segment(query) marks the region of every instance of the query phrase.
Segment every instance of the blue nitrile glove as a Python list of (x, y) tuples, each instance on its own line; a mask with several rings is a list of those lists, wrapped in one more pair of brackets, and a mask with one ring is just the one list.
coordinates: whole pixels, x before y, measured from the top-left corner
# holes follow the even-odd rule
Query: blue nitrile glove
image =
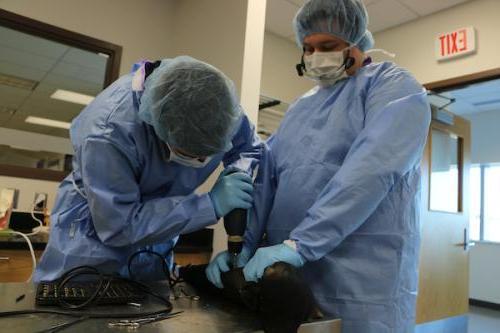
[[(230, 266), (231, 256), (227, 251), (223, 251), (218, 254), (210, 263), (207, 267), (205, 271), (207, 277), (209, 281), (217, 287), (222, 289), (223, 287), (221, 276), (221, 272), (226, 272), (230, 270)], [(250, 252), (247, 248), (243, 247), (242, 252), (238, 255), (237, 262), (237, 267), (243, 267), (247, 263), (250, 258)]]
[(245, 266), (243, 270), (244, 276), (246, 281), (252, 281), (257, 282), (262, 276), (266, 268), (277, 262), (285, 262), (297, 268), (304, 265), (305, 261), (299, 253), (289, 245), (283, 243), (268, 247), (264, 247), (257, 250), (255, 254), (249, 262)]
[(222, 172), (209, 194), (213, 204), (215, 212), (218, 218), (220, 218), (228, 214), (232, 210), (237, 208), (248, 209), (251, 207), (253, 200), (252, 196), (253, 188), (252, 178), (247, 174), (243, 172), (234, 172), (234, 169), (232, 174), (227, 171)]

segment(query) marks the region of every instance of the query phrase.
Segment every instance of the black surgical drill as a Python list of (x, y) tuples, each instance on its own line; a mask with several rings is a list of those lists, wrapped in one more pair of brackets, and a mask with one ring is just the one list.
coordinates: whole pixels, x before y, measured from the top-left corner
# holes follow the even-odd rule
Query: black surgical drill
[(228, 236), (227, 243), (228, 247), (228, 251), (231, 256), (232, 267), (235, 268), (237, 267), (237, 259), (242, 250), (243, 244), (243, 236), (246, 228), (247, 222), (247, 210), (239, 208), (233, 210), (227, 214), (224, 218), (224, 225), (226, 232)]

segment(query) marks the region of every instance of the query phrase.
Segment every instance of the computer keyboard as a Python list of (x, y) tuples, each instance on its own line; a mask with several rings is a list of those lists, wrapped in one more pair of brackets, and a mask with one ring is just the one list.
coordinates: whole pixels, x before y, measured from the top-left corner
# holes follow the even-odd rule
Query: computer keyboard
[[(95, 292), (98, 287), (98, 282), (75, 282), (67, 283), (59, 292), (57, 282), (42, 282), (37, 286), (36, 299), (36, 305), (59, 305), (61, 297), (66, 303), (75, 304), (79, 304), (88, 300)], [(135, 303), (142, 301), (146, 297), (145, 293), (132, 285), (123, 281), (112, 281), (104, 294), (101, 293), (95, 300), (95, 304), (103, 305)]]

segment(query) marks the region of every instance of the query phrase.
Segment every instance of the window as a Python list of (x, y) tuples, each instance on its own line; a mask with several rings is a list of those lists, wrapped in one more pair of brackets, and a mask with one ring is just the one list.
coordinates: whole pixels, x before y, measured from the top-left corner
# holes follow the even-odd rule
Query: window
[(470, 172), (470, 216), (469, 227), (470, 239), (476, 240), (480, 240), (481, 214), (481, 167), (476, 165), (471, 167)]
[(459, 153), (461, 150), (460, 138), (437, 129), (432, 129), (431, 138), (431, 168), (430, 191), (430, 210), (456, 213), (461, 211), (460, 196), (461, 163)]
[(482, 241), (500, 242), (500, 165), (496, 164), (490, 165), (476, 165), (472, 166), (470, 174), (471, 185), (470, 196), (470, 234), (471, 239)]

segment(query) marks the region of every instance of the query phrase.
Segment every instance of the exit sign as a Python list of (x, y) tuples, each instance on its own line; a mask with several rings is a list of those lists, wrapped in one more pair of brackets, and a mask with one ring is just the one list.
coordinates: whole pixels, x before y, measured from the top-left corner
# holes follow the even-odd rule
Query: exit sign
[(439, 34), (436, 39), (436, 56), (439, 61), (454, 58), (473, 53), (476, 51), (475, 33), (475, 29), (472, 27), (466, 27), (450, 32)]

